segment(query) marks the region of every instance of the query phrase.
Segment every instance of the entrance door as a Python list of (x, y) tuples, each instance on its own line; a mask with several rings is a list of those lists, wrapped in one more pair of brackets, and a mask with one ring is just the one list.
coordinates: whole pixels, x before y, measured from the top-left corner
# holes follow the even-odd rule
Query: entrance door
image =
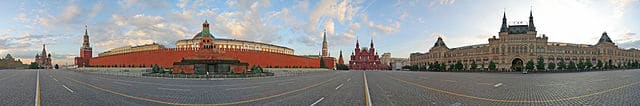
[(515, 71), (522, 71), (523, 69), (523, 60), (519, 58), (517, 58), (513, 60), (512, 63), (511, 69)]

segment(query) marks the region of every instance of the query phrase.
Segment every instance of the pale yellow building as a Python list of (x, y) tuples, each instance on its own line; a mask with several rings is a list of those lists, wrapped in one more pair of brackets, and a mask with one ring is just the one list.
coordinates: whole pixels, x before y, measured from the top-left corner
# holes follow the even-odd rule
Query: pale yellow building
[[(241, 40), (231, 39), (222, 39), (218, 38), (213, 40), (214, 46), (215, 48), (222, 49), (229, 49), (248, 50), (252, 50), (268, 52), (284, 54), (294, 55), (294, 50), (286, 47), (269, 44), (257, 42)], [(181, 49), (194, 49), (198, 47), (199, 41), (200, 40), (183, 39), (185, 40), (178, 40), (176, 43), (176, 48)]]
[(109, 50), (105, 52), (99, 53), (98, 55), (99, 57), (112, 55), (125, 53), (136, 52), (144, 51), (157, 50), (164, 49), (165, 47), (156, 43), (151, 43), (153, 44), (148, 44), (136, 46), (127, 46), (115, 48)]
[(469, 69), (469, 65), (473, 62), (477, 63), (479, 68), (488, 68), (488, 64), (492, 61), (496, 63), (497, 70), (506, 71), (519, 71), (527, 61), (532, 61), (537, 62), (538, 58), (542, 57), (546, 65), (550, 62), (557, 63), (562, 60), (568, 63), (570, 61), (576, 62), (583, 61), (587, 61), (595, 64), (599, 60), (605, 63), (609, 63), (616, 66), (623, 66), (628, 62), (640, 61), (640, 51), (636, 49), (623, 49), (618, 47), (609, 37), (606, 32), (602, 33), (598, 43), (594, 44), (576, 44), (553, 42), (548, 42), (548, 38), (545, 34), (538, 35), (533, 22), (533, 16), (530, 14), (528, 25), (507, 25), (506, 14), (503, 16), (502, 25), (498, 37), (494, 36), (488, 39), (489, 44), (483, 44), (467, 46), (455, 48), (448, 48), (442, 38), (438, 38), (434, 46), (427, 53), (412, 53), (410, 56), (410, 65), (427, 65), (435, 63), (445, 63), (449, 66), (458, 62), (462, 63), (465, 69)]

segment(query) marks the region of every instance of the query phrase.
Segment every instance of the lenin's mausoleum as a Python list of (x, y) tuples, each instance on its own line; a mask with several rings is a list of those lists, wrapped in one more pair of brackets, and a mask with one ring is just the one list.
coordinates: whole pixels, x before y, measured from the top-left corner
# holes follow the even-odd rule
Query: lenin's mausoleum
[(256, 42), (231, 39), (216, 39), (210, 31), (208, 22), (206, 21), (202, 25), (203, 29), (191, 39), (178, 40), (176, 43), (176, 48), (167, 48), (158, 44), (151, 44), (136, 46), (129, 46), (111, 49), (98, 55), (98, 57), (92, 57), (92, 49), (89, 45), (89, 37), (86, 30), (83, 41), (83, 45), (80, 50), (80, 57), (75, 57), (75, 65), (80, 67), (151, 67), (156, 64), (163, 68), (173, 68), (173, 73), (200, 74), (207, 72), (215, 72), (213, 73), (226, 72), (243, 73), (248, 71), (248, 67), (255, 66), (279, 68), (319, 68), (322, 59), (326, 67), (333, 69), (335, 65), (335, 58), (326, 56), (321, 56), (318, 58), (307, 57), (294, 55), (293, 49), (275, 45)]

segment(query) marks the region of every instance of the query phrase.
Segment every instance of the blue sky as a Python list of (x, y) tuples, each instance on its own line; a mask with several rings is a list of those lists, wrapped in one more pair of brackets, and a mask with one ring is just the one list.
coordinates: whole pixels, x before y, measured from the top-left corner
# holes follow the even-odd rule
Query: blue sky
[(427, 51), (439, 36), (444, 38), (446, 44), (450, 47), (458, 47), (468, 45), (486, 43), (488, 38), (498, 34), (502, 14), (505, 10), (510, 23), (528, 20), (529, 10), (533, 10), (536, 25), (539, 34), (546, 34), (552, 42), (595, 44), (602, 32), (607, 31), (614, 41), (623, 48), (640, 47), (640, 0), (490, 0), (483, 1), (465, 0), (288, 0), (229, 0), (198, 0), (194, 1), (186, 0), (175, 1), (163, 0), (107, 0), (85, 1), (45, 0), (40, 1), (26, 0), (2, 0), (0, 4), (0, 11), (3, 15), (0, 20), (0, 55), (11, 54), (26, 63), (32, 61), (35, 54), (40, 52), (42, 44), (48, 44), (47, 49), (54, 57), (54, 64), (72, 64), (73, 57), (78, 56), (85, 25), (88, 25), (94, 56), (111, 48), (129, 45), (138, 45), (156, 42), (174, 48), (176, 40), (191, 38), (201, 30), (201, 23), (206, 19), (211, 23), (213, 34), (218, 38), (224, 38), (248, 40), (274, 44), (293, 48), (298, 55), (318, 54), (321, 49), (322, 31), (327, 28), (330, 54), (337, 58), (341, 49), (347, 61), (354, 47), (357, 38), (362, 45), (368, 46), (372, 38), (379, 54), (390, 52), (393, 57), (408, 57), (410, 53)]

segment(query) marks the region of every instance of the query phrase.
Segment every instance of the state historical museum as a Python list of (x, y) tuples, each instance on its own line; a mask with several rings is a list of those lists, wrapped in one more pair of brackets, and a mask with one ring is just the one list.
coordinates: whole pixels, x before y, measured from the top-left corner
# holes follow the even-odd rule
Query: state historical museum
[(373, 40), (371, 40), (370, 47), (371, 48), (364, 47), (361, 49), (359, 45), (359, 41), (357, 39), (356, 44), (356, 46), (350, 57), (349, 65), (349, 69), (352, 70), (387, 70), (388, 68), (387, 66), (381, 63), (380, 58), (374, 47)]

